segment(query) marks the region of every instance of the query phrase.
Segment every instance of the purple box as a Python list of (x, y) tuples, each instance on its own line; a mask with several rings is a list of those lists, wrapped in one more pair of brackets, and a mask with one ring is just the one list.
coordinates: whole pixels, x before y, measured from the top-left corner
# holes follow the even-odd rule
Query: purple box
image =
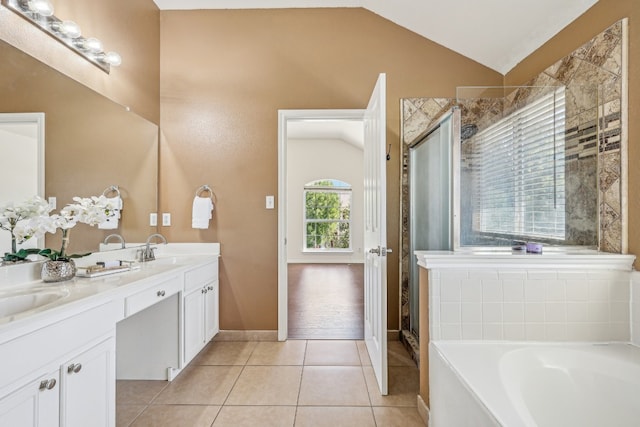
[(526, 249), (527, 253), (530, 253), (541, 254), (543, 250), (543, 244), (539, 243), (534, 243), (528, 242), (526, 245)]

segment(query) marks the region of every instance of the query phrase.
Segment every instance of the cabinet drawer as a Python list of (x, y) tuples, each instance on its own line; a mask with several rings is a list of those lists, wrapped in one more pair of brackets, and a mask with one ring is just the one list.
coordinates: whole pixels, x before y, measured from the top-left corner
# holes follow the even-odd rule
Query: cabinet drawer
[(125, 316), (128, 317), (181, 291), (182, 283), (178, 276), (174, 276), (157, 284), (135, 294), (130, 296), (125, 299)]
[(218, 279), (218, 260), (216, 259), (212, 262), (198, 267), (186, 272), (185, 275), (185, 292), (202, 286), (207, 283), (209, 283)]

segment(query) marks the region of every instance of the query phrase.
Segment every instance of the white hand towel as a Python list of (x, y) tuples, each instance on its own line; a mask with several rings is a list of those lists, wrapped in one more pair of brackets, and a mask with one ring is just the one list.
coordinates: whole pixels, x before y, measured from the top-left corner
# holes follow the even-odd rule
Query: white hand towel
[(123, 202), (120, 196), (115, 196), (117, 197), (108, 198), (108, 203), (109, 203), (114, 214), (98, 225), (98, 229), (117, 229), (119, 225), (119, 220), (121, 216), (120, 212), (121, 212), (123, 206)]
[(209, 221), (212, 217), (212, 213), (214, 208), (214, 205), (210, 197), (200, 197), (196, 196), (193, 201), (192, 216), (192, 228), (197, 229), (207, 229), (209, 226)]

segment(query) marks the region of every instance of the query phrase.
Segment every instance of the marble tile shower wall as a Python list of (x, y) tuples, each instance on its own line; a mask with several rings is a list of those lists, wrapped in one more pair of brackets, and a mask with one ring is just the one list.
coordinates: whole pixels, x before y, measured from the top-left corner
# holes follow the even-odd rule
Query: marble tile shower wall
[(619, 271), (592, 271), (559, 269), (537, 270), (515, 269), (459, 269), (430, 271), (429, 281), (432, 312), (430, 317), (431, 339), (452, 340), (515, 340), (538, 341), (630, 341), (630, 307), (629, 272)]
[[(523, 86), (570, 85), (567, 96), (567, 120), (566, 139), (567, 171), (572, 174), (567, 185), (574, 186), (579, 197), (575, 197), (567, 202), (571, 212), (590, 212), (595, 209), (600, 221), (599, 244), (602, 251), (620, 253), (623, 249), (622, 235), (621, 150), (627, 149), (623, 146), (621, 117), (622, 107), (622, 82), (626, 71), (622, 65), (623, 52), (626, 48), (623, 38), (623, 27), (627, 21), (620, 21), (598, 35), (564, 58), (549, 67)], [(455, 105), (457, 100), (449, 98), (408, 98), (402, 100), (401, 112), (403, 152), (402, 184), (402, 252), (401, 256), (402, 294), (401, 329), (409, 330), (409, 263), (415, 262), (413, 255), (409, 253), (408, 214), (409, 210), (408, 189), (408, 147)], [(463, 106), (462, 123), (475, 123), (481, 128), (501, 117), (511, 108), (516, 107), (530, 97), (535, 96), (535, 91), (514, 91), (502, 99), (478, 99), (471, 105)], [(595, 177), (587, 177), (595, 168), (594, 162), (599, 162), (599, 193), (596, 204), (580, 208), (576, 206), (585, 200), (585, 192), (594, 192)], [(579, 240), (593, 239), (593, 235), (580, 237), (585, 231), (578, 226), (568, 231)], [(598, 84), (598, 108), (593, 108), (593, 95), (587, 90)]]

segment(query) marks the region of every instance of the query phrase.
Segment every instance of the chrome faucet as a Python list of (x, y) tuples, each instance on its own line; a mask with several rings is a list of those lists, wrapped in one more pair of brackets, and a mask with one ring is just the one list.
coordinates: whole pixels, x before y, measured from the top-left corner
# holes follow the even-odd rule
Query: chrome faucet
[(155, 252), (156, 247), (151, 247), (151, 241), (156, 237), (162, 240), (162, 241), (166, 246), (167, 240), (162, 234), (156, 233), (149, 236), (146, 241), (144, 248), (137, 251), (137, 257), (140, 262), (144, 262), (148, 261), (155, 260)]
[(124, 249), (125, 249), (125, 239), (119, 234), (111, 234), (104, 238), (103, 244), (107, 244), (109, 239), (113, 237), (118, 239), (121, 243), (121, 248)]

